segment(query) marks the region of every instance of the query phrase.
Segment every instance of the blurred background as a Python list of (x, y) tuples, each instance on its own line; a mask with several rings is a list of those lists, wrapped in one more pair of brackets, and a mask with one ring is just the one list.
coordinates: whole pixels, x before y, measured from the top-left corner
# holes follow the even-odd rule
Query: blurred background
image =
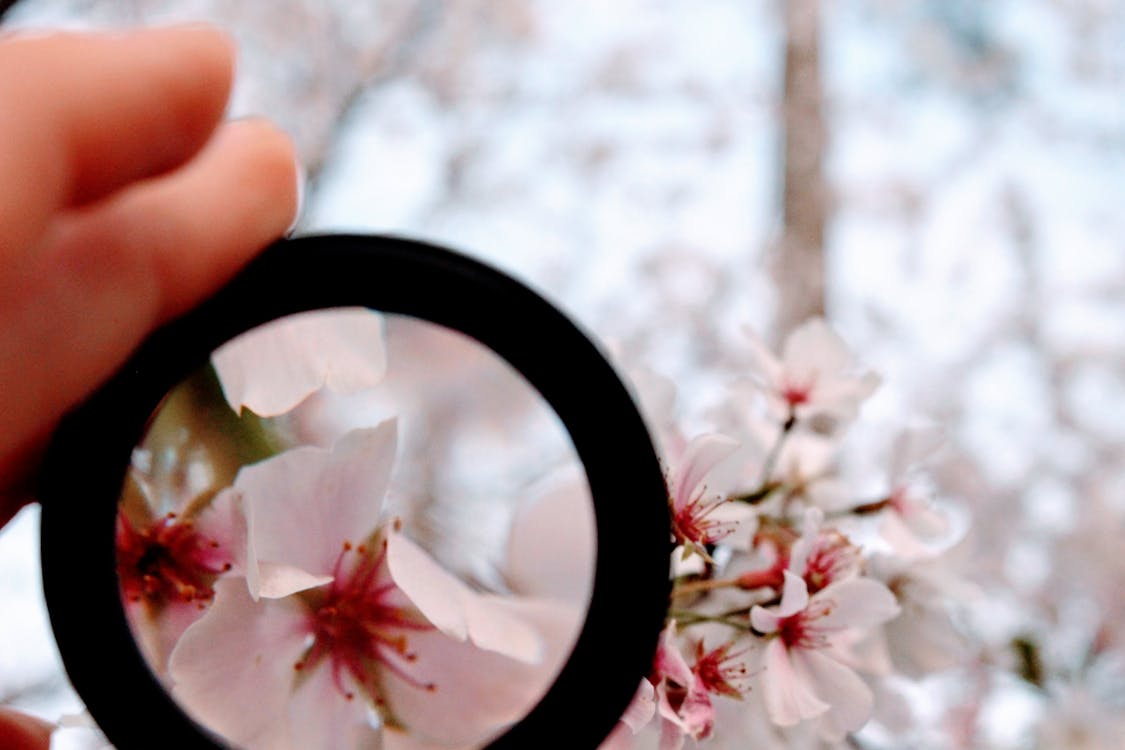
[[(1125, 716), (1125, 195), (1125, 6), (1114, 0), (640, 0), (549, 2), (545, 0), (19, 0), (3, 17), (3, 28), (81, 28), (206, 19), (227, 27), (242, 45), (233, 115), (264, 114), (280, 122), (296, 139), (309, 176), (300, 230), (388, 231), (447, 243), (507, 269), (536, 286), (629, 361), (649, 365), (677, 382), (686, 425), (701, 425), (726, 396), (721, 383), (747, 361), (741, 328), (749, 324), (775, 342), (809, 315), (826, 314), (861, 358), (887, 380), (861, 418), (873, 437), (920, 414), (939, 422), (950, 438), (936, 473), (942, 493), (972, 516), (963, 570), (983, 592), (961, 623), (974, 645), (966, 666), (905, 686), (917, 699), (910, 728), (853, 746), (960, 748), (1120, 748)], [(37, 511), (30, 507), (0, 536), (0, 700), (51, 718), (78, 708), (57, 662), (37, 591)]]

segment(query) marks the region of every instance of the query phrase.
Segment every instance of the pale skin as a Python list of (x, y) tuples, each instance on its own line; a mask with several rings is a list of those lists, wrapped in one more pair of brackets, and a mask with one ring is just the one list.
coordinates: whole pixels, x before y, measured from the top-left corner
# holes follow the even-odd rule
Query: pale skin
[[(57, 421), (116, 370), (148, 332), (203, 300), (292, 224), (298, 207), (298, 177), (293, 146), (287, 136), (265, 120), (222, 121), (232, 82), (235, 52), (231, 39), (211, 27), (195, 26), (95, 35), (64, 34), (0, 38), (0, 304), (0, 527), (31, 500), (39, 457)], [(35, 750), (49, 747), (49, 725), (0, 707), (0, 748)]]

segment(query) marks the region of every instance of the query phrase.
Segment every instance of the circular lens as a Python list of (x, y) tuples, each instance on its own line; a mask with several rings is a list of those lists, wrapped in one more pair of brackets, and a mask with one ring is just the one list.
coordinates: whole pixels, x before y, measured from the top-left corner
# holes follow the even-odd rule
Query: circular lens
[[(505, 748), (557, 745), (594, 748), (609, 733), (648, 668), (667, 602), (668, 519), (663, 480), (643, 423), (611, 368), (582, 334), (543, 299), (501, 274), (448, 251), (402, 240), (365, 237), (312, 237), (278, 243), (210, 302), (154, 335), (110, 382), (59, 426), (42, 474), (44, 586), (53, 627), (70, 677), (109, 739), (119, 747), (320, 747), (327, 732), (341, 748), (406, 742), (465, 742)], [(584, 619), (592, 558), (587, 487), (596, 523), (596, 565)], [(507, 365), (447, 328), (460, 331), (499, 355)]]
[(257, 750), (292, 747), (363, 748), (409, 740), (463, 747), (480, 747), (533, 708), (568, 657), (587, 609), (594, 567), (593, 512), (581, 466), (557, 417), (519, 374), (478, 343), (431, 323), (355, 308), (302, 313), (270, 322), (225, 344), (163, 399), (130, 462), (117, 517), (117, 567), (127, 618), (151, 670), (188, 714), (233, 746)]

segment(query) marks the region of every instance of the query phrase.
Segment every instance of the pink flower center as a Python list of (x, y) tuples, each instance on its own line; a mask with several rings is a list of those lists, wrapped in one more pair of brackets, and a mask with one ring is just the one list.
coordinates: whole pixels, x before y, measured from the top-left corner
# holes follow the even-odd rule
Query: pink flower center
[(745, 654), (746, 650), (730, 653), (733, 642), (729, 642), (709, 652), (704, 653), (703, 645), (700, 641), (696, 647), (696, 662), (692, 669), (703, 685), (709, 692), (739, 699), (748, 688), (746, 682), (749, 677), (748, 669), (740, 658)]
[(180, 521), (175, 513), (170, 513), (143, 529), (136, 528), (123, 513), (118, 513), (116, 543), (118, 573), (124, 596), (128, 601), (139, 602), (143, 599), (155, 603), (175, 601), (199, 603), (200, 608), (214, 596), (212, 585), (217, 575), (232, 567), (217, 542), (197, 532), (191, 520)]
[(705, 486), (691, 500), (677, 508), (673, 500), (673, 532), (678, 544), (694, 543), (700, 545), (712, 544), (735, 532), (736, 524), (708, 517), (728, 499), (716, 495), (705, 501), (706, 490)]
[(788, 617), (782, 618), (778, 624), (778, 634), (787, 648), (793, 648), (810, 650), (825, 648), (828, 644), (827, 631), (817, 626), (816, 621), (830, 613), (834, 606), (834, 602), (828, 601), (819, 602), (812, 600), (807, 608)]
[(838, 532), (831, 531), (818, 536), (808, 557), (804, 576), (809, 594), (813, 594), (825, 588), (832, 583), (845, 577), (859, 568), (860, 562), (859, 550), (849, 542), (847, 538)]
[(786, 383), (781, 391), (781, 396), (791, 408), (808, 403), (811, 396), (811, 385), (805, 385), (790, 383)]
[(314, 639), (310, 649), (294, 666), (299, 672), (326, 660), (330, 662), (335, 686), (348, 701), (356, 697), (343, 678), (348, 676), (367, 693), (376, 705), (383, 705), (377, 678), (380, 669), (389, 669), (406, 682), (420, 689), (432, 692), (437, 689), (433, 683), (422, 683), (406, 671), (418, 656), (409, 650), (408, 633), (432, 629), (431, 625), (407, 605), (386, 568), (386, 541), (375, 555), (365, 544), (357, 547), (346, 541), (334, 567), (334, 580), (326, 589), (309, 593), (306, 599), (310, 609), (308, 628)]

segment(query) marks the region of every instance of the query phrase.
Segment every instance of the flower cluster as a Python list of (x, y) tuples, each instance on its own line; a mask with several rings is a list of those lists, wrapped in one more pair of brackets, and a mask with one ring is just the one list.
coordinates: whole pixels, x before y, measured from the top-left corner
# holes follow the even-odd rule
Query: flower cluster
[[(586, 485), (579, 479), (557, 484), (516, 511), (507, 549), (504, 596), (475, 590), (444, 569), (413, 540), (400, 517), (384, 509), (399, 451), (399, 424), (395, 418), (347, 424), (329, 439), (293, 441), (293, 420), (320, 389), (367, 390), (382, 382), (387, 366), (380, 318), (361, 309), (277, 322), (215, 353), (211, 369), (169, 397), (135, 460), (120, 506), (117, 543), (122, 594), (145, 654), (187, 712), (232, 743), (248, 750), (381, 747), (396, 750), (478, 747), (526, 712), (547, 687), (574, 639), (592, 574), (593, 532), (589, 517), (573, 510)], [(663, 750), (716, 740), (785, 748), (799, 736), (833, 744), (850, 738), (881, 712), (879, 702), (893, 691), (896, 675), (917, 676), (955, 665), (963, 654), (950, 603), (968, 589), (951, 571), (949, 550), (957, 538), (949, 508), (936, 502), (921, 467), (938, 444), (932, 430), (906, 431), (892, 440), (884, 479), (861, 494), (841, 473), (848, 428), (879, 384), (824, 322), (815, 319), (791, 334), (778, 358), (750, 333), (745, 344), (751, 365), (721, 411), (723, 431), (686, 436), (671, 414), (648, 414), (663, 454), (671, 522), (673, 590), (667, 621), (649, 673), (602, 750), (658, 746)], [(648, 371), (638, 380), (642, 402), (649, 382), (669, 405), (667, 384)]]
[(937, 504), (919, 467), (937, 444), (932, 431), (906, 432), (898, 437), (896, 455), (877, 495), (854, 492), (839, 470), (847, 429), (880, 380), (860, 367), (842, 340), (821, 320), (811, 320), (789, 335), (778, 358), (754, 335), (746, 333), (751, 368), (722, 410), (728, 429), (687, 438), (670, 419), (660, 419), (675, 548), (672, 566), (675, 583), (666, 627), (649, 676), (603, 750), (623, 750), (657, 734), (661, 750), (672, 750), (720, 736), (782, 748), (811, 732), (823, 742), (837, 744), (864, 727), (877, 711), (875, 694), (885, 694), (894, 671), (913, 674), (949, 667), (961, 656), (950, 604), (966, 587), (943, 569), (945, 553), (955, 539), (948, 509)]

